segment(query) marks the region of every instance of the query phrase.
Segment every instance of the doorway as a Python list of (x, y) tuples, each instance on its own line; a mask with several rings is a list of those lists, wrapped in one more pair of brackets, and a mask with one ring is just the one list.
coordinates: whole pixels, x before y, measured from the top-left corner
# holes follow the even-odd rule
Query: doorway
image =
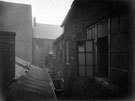
[(97, 43), (97, 65), (98, 73), (97, 74), (99, 77), (108, 78), (108, 36), (104, 37), (98, 38)]

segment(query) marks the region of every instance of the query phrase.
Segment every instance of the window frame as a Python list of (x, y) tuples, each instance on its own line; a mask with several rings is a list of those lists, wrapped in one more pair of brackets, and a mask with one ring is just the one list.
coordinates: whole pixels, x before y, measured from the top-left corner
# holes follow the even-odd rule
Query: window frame
[[(94, 76), (94, 71), (95, 65), (94, 61), (95, 63), (94, 58), (94, 52), (95, 54), (94, 45), (94, 39), (88, 39), (84, 40), (77, 40), (77, 57), (78, 71), (78, 76), (82, 76), (86, 77), (87, 75), (87, 77), (92, 76)], [(92, 55), (93, 61), (92, 59), (93, 64), (91, 65), (87, 65), (87, 59), (86, 61), (87, 57), (86, 55), (87, 53), (91, 53)], [(79, 55), (80, 53), (84, 53), (85, 55), (85, 64), (79, 64)], [(83, 52), (79, 52), (79, 47), (78, 49), (79, 44), (78, 46), (79, 42), (83, 41), (85, 42), (84, 45), (85, 43), (84, 47), (84, 51)], [(92, 42), (92, 50), (90, 51), (86, 51), (86, 42), (88, 42), (88, 41)], [(93, 66), (93, 70), (92, 75), (88, 75), (87, 72), (87, 67), (89, 66)], [(85, 67), (84, 71), (85, 69), (84, 74), (85, 75), (80, 75), (79, 66), (84, 66)]]

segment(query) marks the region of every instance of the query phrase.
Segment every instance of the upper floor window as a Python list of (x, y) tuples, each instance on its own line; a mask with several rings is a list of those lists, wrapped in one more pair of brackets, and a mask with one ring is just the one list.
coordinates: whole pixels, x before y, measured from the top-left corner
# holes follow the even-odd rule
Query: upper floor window
[(99, 38), (102, 37), (108, 36), (108, 20), (104, 20), (106, 21), (102, 21), (101, 23), (97, 24), (97, 33)]
[(64, 49), (65, 42), (64, 41), (62, 42), (63, 48), (62, 52), (63, 50), (63, 62), (65, 62), (65, 47)]
[(94, 39), (95, 37), (95, 26), (88, 28), (87, 31), (87, 39)]
[(66, 63), (69, 64), (69, 43), (70, 42), (66, 41)]

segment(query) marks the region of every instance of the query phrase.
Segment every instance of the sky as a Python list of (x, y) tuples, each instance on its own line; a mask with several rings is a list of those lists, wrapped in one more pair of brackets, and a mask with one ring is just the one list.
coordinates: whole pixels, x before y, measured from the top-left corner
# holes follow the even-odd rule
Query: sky
[(36, 21), (37, 23), (52, 24), (57, 25), (61, 25), (67, 13), (68, 12), (73, 1), (74, 0), (0, 0), (2, 1), (13, 2), (17, 3), (30, 4), (32, 5), (32, 16), (35, 17), (36, 17)]

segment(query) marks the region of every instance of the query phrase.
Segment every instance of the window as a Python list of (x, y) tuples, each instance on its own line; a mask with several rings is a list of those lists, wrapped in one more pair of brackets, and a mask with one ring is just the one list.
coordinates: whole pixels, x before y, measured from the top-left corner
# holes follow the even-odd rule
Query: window
[(86, 41), (78, 41), (78, 64), (79, 72), (79, 76), (93, 76), (93, 69), (94, 67), (93, 54), (94, 56), (93, 51), (93, 40), (90, 41), (86, 40), (88, 41), (84, 40)]
[(69, 42), (67, 40), (66, 45), (66, 64), (69, 64)]
[(62, 47), (63, 51), (63, 62), (65, 62), (65, 48), (64, 47), (65, 45), (64, 40), (62, 46), (63, 44), (63, 49)]
[(129, 59), (129, 34), (128, 29), (129, 31), (129, 25), (128, 20), (129, 20), (128, 16), (129, 16), (127, 12), (123, 12), (120, 14), (115, 15), (110, 18), (110, 28), (111, 32), (110, 37), (110, 81), (115, 84), (121, 87), (122, 87), (126, 88), (123, 86), (127, 85), (128, 79), (128, 75)]
[(87, 33), (87, 39), (94, 39), (95, 37), (95, 26), (88, 28)]
[(62, 42), (58, 43), (60, 44), (60, 50), (62, 50)]
[(56, 46), (53, 46), (53, 49), (54, 53), (53, 51), (54, 55), (53, 53), (54, 60), (56, 57)]
[(108, 20), (106, 20), (98, 24), (97, 25), (98, 38), (108, 36)]

